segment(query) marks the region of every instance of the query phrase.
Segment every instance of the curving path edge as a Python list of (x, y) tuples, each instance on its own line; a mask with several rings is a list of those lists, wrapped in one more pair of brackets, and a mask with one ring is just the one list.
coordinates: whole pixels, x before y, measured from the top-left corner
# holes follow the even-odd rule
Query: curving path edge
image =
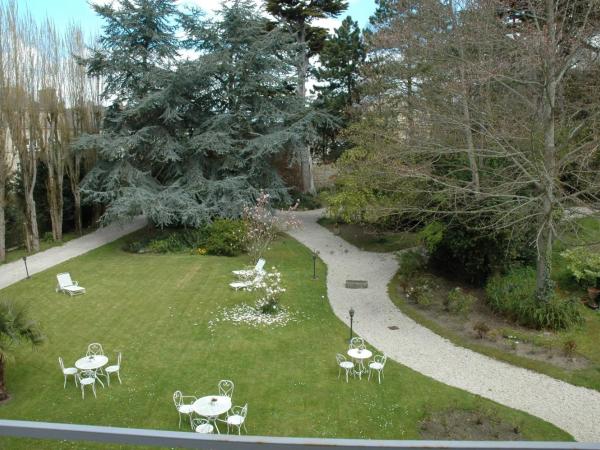
[[(334, 312), (343, 322), (348, 322), (348, 310), (352, 307), (356, 312), (354, 318), (354, 330), (371, 344), (394, 360), (436, 380), (481, 396), (515, 409), (521, 410), (545, 420), (568, 432), (578, 441), (591, 442), (600, 442), (600, 392), (572, 385), (538, 373), (502, 362), (456, 345), (418, 324), (400, 312), (393, 304), (388, 295), (387, 285), (398, 270), (398, 262), (393, 255), (361, 251), (318, 224), (317, 220), (324, 214), (323, 209), (295, 213), (303, 223), (302, 227), (289, 231), (290, 235), (311, 249), (319, 251), (321, 259), (328, 265), (327, 284), (328, 297)], [(344, 283), (348, 279), (367, 279), (370, 286), (365, 290), (344, 289)], [(397, 326), (399, 330), (389, 330), (389, 326)]]
[[(145, 226), (148, 223), (145, 217), (140, 216), (135, 218), (130, 222), (125, 224), (112, 224), (101, 228), (93, 232), (60, 245), (27, 257), (27, 264), (30, 275), (40, 272), (67, 260), (81, 255), (113, 241), (133, 232)], [(18, 260), (0, 266), (0, 290), (21, 280), (26, 278), (25, 268), (22, 260)]]

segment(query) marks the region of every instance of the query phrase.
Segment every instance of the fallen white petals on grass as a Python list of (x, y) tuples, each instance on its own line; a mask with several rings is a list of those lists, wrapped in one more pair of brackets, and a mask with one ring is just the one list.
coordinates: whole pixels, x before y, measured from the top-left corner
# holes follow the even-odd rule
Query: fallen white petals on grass
[(263, 313), (254, 306), (246, 304), (241, 304), (228, 308), (222, 308), (217, 311), (217, 318), (208, 322), (208, 328), (212, 331), (219, 322), (230, 322), (234, 324), (242, 324), (254, 327), (268, 326), (275, 327), (282, 327), (291, 322), (297, 321), (297, 318), (283, 307), (279, 306), (280, 310), (276, 313), (270, 314)]

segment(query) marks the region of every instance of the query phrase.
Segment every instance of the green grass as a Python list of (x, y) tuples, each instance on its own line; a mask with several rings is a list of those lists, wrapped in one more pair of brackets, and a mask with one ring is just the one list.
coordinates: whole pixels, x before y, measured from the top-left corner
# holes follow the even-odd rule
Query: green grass
[(391, 252), (398, 251), (417, 246), (419, 242), (418, 234), (413, 232), (401, 231), (396, 232), (388, 231), (368, 231), (362, 225), (341, 223), (336, 225), (336, 220), (328, 218), (322, 218), (317, 222), (331, 231), (338, 233), (340, 237), (363, 251), (376, 252)]
[[(454, 408), (483, 411), (521, 428), (525, 440), (571, 440), (569, 435), (546, 422), (432, 380), (392, 361), (387, 364), (384, 384), (355, 380), (348, 384), (338, 380), (334, 354), (345, 351), (348, 328), (334, 316), (326, 299), (325, 277), (312, 281), (311, 251), (290, 238), (275, 243), (266, 257), (269, 264), (279, 267), (288, 290), (282, 302), (300, 319), (283, 328), (256, 328), (220, 321), (212, 333), (207, 324), (216, 317), (218, 308), (254, 301), (251, 293), (230, 291), (231, 270), (245, 266), (247, 259), (176, 254), (162, 255), (134, 255), (123, 252), (118, 241), (59, 265), (1, 291), (0, 297), (28, 305), (31, 315), (39, 320), (49, 340), (42, 348), (18, 347), (14, 352), (15, 360), (8, 366), (7, 383), (13, 399), (0, 407), (0, 418), (173, 430), (177, 430), (177, 416), (171, 398), (175, 389), (197, 396), (215, 394), (218, 380), (227, 377), (235, 382), (234, 404), (249, 403), (248, 434), (296, 436), (392, 439), (419, 439), (419, 422), (429, 414)], [(88, 392), (84, 401), (72, 383), (65, 389), (56, 358), (61, 355), (69, 366), (84, 354), (89, 342), (100, 342), (112, 361), (115, 351), (123, 351), (122, 385), (113, 383), (109, 389), (98, 388), (97, 400)], [(68, 271), (88, 289), (86, 296), (72, 297), (54, 293), (55, 273)], [(2, 438), (0, 448), (108, 448), (104, 445), (29, 441)], [(327, 269), (319, 262), (319, 274)]]
[[(63, 234), (63, 238), (62, 242), (57, 242), (50, 240), (40, 240), (40, 251), (48, 250), (53, 247), (59, 246), (67, 242), (76, 238), (80, 237), (80, 235), (74, 232), (68, 232)], [(31, 256), (24, 247), (19, 247), (19, 248), (6, 252), (6, 262), (0, 262), (0, 265), (12, 262), (20, 259), (24, 256)], [(87, 234), (96, 230), (95, 228), (89, 228), (83, 230), (83, 235)]]

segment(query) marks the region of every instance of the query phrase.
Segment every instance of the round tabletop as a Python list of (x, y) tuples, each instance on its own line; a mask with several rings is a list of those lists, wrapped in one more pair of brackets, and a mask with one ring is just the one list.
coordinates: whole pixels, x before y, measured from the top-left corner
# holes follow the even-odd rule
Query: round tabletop
[(347, 353), (351, 358), (360, 360), (369, 358), (372, 356), (372, 352), (368, 349), (364, 349), (352, 348), (353, 349), (349, 349)]
[(94, 355), (92, 356), (88, 356), (78, 359), (75, 363), (75, 367), (81, 370), (95, 370), (107, 364), (108, 360), (107, 356), (101, 355)]
[(232, 405), (231, 399), (226, 396), (218, 396), (207, 396), (197, 399), (192, 405), (192, 409), (198, 414), (205, 417), (216, 417), (228, 411)]

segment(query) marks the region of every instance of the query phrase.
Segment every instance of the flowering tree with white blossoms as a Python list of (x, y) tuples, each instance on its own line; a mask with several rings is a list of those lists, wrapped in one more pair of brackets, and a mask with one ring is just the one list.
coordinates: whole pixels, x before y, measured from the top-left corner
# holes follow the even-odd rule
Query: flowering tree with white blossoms
[(249, 287), (245, 290), (252, 291), (256, 291), (258, 294), (258, 298), (256, 304), (257, 309), (266, 314), (276, 314), (280, 311), (279, 302), (281, 295), (287, 290), (282, 286), (281, 277), (281, 273), (273, 266), (271, 272), (265, 272), (263, 276), (259, 278)]
[(245, 237), (247, 251), (255, 263), (268, 248), (271, 243), (275, 240), (279, 232), (298, 227), (301, 223), (293, 213), (299, 205), (299, 201), (289, 208), (285, 217), (279, 217), (274, 214), (270, 204), (270, 195), (262, 190), (254, 205), (245, 207), (243, 211), (243, 217), (246, 224), (246, 233)]

